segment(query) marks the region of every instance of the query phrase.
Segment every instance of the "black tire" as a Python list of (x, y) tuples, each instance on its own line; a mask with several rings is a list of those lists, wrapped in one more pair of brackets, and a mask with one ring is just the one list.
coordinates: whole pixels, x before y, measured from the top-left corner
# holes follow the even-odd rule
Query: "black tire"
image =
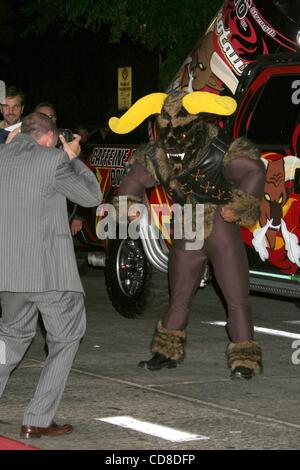
[(133, 240), (129, 238), (127, 239), (120, 239), (110, 240), (106, 262), (105, 275), (106, 286), (109, 297), (115, 309), (123, 316), (129, 318), (136, 318), (142, 315), (146, 306), (152, 273), (152, 268), (147, 259), (140, 240)]

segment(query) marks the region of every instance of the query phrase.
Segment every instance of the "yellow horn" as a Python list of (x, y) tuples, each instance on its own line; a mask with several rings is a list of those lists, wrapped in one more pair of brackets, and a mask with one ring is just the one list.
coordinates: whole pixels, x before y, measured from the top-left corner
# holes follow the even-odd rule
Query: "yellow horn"
[(109, 122), (109, 126), (112, 131), (118, 134), (125, 134), (130, 132), (143, 122), (147, 118), (151, 115), (154, 114), (160, 113), (165, 100), (168, 95), (164, 93), (152, 93), (141, 98), (133, 104), (125, 114), (119, 118), (115, 117), (110, 118)]
[(192, 92), (183, 97), (182, 103), (184, 107), (190, 114), (207, 113), (228, 116), (234, 113), (237, 107), (237, 103), (233, 98), (226, 96), (220, 96), (214, 93), (197, 91), (198, 92)]

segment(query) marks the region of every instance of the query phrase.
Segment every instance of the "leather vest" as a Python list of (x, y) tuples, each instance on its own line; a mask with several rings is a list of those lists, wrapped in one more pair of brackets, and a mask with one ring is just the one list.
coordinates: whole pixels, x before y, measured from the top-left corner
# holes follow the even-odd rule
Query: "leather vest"
[(180, 183), (180, 190), (185, 196), (192, 195), (200, 204), (209, 203), (215, 204), (217, 205), (226, 203), (231, 199), (233, 186), (225, 177), (223, 173), (223, 159), (228, 147), (224, 142), (217, 137), (215, 137), (210, 144), (205, 154), (201, 156), (200, 160), (192, 167), (177, 174), (174, 178), (176, 180)]

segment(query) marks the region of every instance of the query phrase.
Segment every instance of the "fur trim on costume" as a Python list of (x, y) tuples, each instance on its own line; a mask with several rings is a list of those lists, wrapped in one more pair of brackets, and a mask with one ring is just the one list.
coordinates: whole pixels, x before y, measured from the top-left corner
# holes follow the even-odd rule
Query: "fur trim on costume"
[(205, 204), (204, 209), (204, 218), (205, 222), (204, 231), (204, 239), (207, 239), (210, 235), (212, 231), (214, 223), (216, 210), (216, 206), (212, 204)]
[(169, 162), (167, 155), (165, 151), (162, 147), (158, 146), (156, 148), (156, 157), (155, 159), (157, 166), (156, 165), (157, 176), (160, 182), (162, 182), (165, 187), (168, 187), (173, 174), (172, 168)]
[(237, 223), (242, 226), (249, 227), (253, 226), (258, 219), (260, 215), (260, 209), (261, 201), (252, 195), (245, 192), (241, 190), (234, 190), (232, 193), (232, 199), (227, 205), (234, 213), (238, 218)]
[(168, 329), (162, 326), (162, 322), (158, 320), (156, 331), (153, 339), (152, 346), (152, 352), (155, 353), (157, 352), (164, 355), (166, 357), (178, 361), (183, 360), (184, 356), (184, 343), (186, 339), (186, 334), (184, 330), (180, 330)]
[(233, 371), (237, 367), (245, 367), (250, 369), (256, 373), (260, 373), (262, 370), (262, 356), (261, 349), (258, 342), (252, 341), (246, 341), (238, 343), (229, 343), (227, 349), (227, 353), (228, 367)]
[(224, 167), (230, 161), (236, 158), (243, 157), (247, 157), (254, 160), (259, 160), (261, 156), (260, 150), (249, 140), (243, 137), (240, 137), (235, 140), (230, 146), (224, 157)]
[(155, 180), (155, 181), (159, 182), (156, 171), (156, 169), (153, 164), (151, 160), (151, 154), (156, 151), (156, 146), (151, 143), (147, 143), (149, 144), (144, 144), (139, 146), (135, 151), (133, 155), (130, 160), (130, 163), (138, 162), (139, 163), (146, 169)]
[(177, 91), (169, 94), (164, 102), (163, 106), (162, 111), (157, 117), (158, 125), (160, 129), (169, 129), (170, 118), (165, 118), (164, 115), (166, 113), (172, 117), (172, 127), (175, 128), (180, 127), (185, 128), (192, 122), (198, 119), (198, 115), (189, 113), (179, 113), (183, 108), (182, 99), (187, 95), (187, 91)]
[[(214, 223), (216, 210), (216, 206), (207, 202), (204, 206), (204, 222), (205, 220), (204, 227), (204, 239), (207, 239), (210, 235), (212, 231)], [(200, 206), (193, 196), (188, 195), (186, 199), (186, 204), (191, 204), (192, 208), (192, 220), (190, 221), (187, 216), (185, 213), (185, 225), (188, 227), (192, 227), (192, 229), (195, 233), (196, 227), (196, 205)], [(184, 238), (191, 240), (187, 233)], [(185, 228), (187, 227), (182, 227)]]

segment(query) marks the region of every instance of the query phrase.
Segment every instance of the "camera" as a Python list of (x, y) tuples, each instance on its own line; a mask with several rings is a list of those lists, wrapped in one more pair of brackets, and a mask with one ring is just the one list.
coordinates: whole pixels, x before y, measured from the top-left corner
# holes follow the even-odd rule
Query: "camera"
[[(70, 129), (62, 128), (57, 128), (56, 131), (58, 136), (61, 135), (63, 135), (67, 142), (71, 142), (72, 141), (74, 136), (73, 137), (73, 133)], [(64, 146), (58, 137), (58, 142), (56, 146), (56, 147), (60, 149)]]
[(66, 129), (58, 128), (56, 131), (58, 135), (63, 135), (67, 142), (71, 142), (73, 139), (73, 133), (70, 129)]

